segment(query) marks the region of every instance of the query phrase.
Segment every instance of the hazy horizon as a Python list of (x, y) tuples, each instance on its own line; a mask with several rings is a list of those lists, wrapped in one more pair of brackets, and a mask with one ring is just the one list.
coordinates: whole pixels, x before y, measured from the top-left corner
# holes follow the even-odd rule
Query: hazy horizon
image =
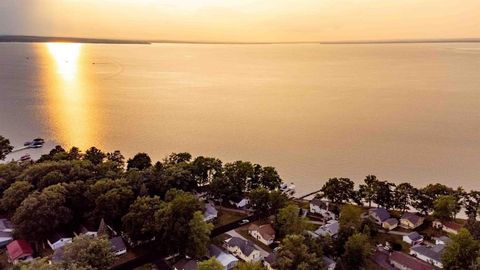
[(444, 0), (406, 0), (401, 2), (380, 0), (305, 0), (301, 1), (279, 0), (274, 3), (255, 0), (248, 0), (240, 2), (229, 0), (186, 0), (182, 1), (160, 0), (106, 0), (102, 1), (84, 0), (46, 0), (42, 1), (28, 0), (3, 0), (0, 4), (0, 35), (21, 35), (98, 38), (111, 39), (133, 39), (220, 42), (304, 42), (427, 39), (447, 39), (476, 38), (480, 37), (480, 17), (477, 12), (480, 8), (480, 2), (475, 0), (464, 0), (461, 5), (455, 2)]

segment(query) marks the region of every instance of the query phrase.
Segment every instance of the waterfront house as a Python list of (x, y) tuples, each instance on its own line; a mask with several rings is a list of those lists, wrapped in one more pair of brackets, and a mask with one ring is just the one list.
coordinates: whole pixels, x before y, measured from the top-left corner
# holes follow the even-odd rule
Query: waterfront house
[(309, 209), (311, 213), (320, 215), (323, 219), (328, 220), (336, 219), (336, 215), (331, 211), (329, 209), (329, 202), (325, 202), (323, 201), (319, 198), (314, 198), (314, 199), (310, 201), (310, 209)]
[(458, 234), (458, 233), (462, 228), (463, 226), (460, 224), (450, 221), (445, 221), (435, 220), (432, 224), (433, 227), (438, 229), (442, 229), (444, 231), (448, 233), (454, 234)]
[(435, 244), (439, 245), (439, 244), (443, 245), (447, 245), (451, 240), (449, 237), (445, 236), (442, 236), (438, 237), (434, 237), (433, 239), (435, 240)]
[(417, 246), (413, 246), (410, 250), (410, 255), (414, 256), (419, 259), (440, 268), (443, 268), (443, 263), (442, 265), (441, 259), (445, 246), (446, 245), (436, 245), (432, 247), (428, 247), (424, 245), (415, 245)]
[(336, 236), (338, 234), (340, 227), (339, 222), (335, 220), (331, 220), (327, 222), (327, 224), (320, 226), (314, 233), (320, 236), (326, 236), (328, 235), (332, 237)]
[(248, 231), (249, 233), (252, 237), (266, 245), (268, 245), (272, 244), (275, 238), (275, 232), (271, 224), (267, 224), (261, 225), (251, 224), (249, 227)]
[(411, 245), (412, 246), (422, 243), (424, 239), (423, 236), (418, 233), (418, 232), (415, 231), (408, 234), (409, 235), (404, 235), (402, 239), (403, 239), (403, 241)]
[(228, 270), (232, 270), (236, 267), (238, 263), (238, 259), (232, 255), (225, 252), (220, 248), (217, 246), (213, 245), (209, 245), (208, 249), (208, 253), (209, 257), (214, 257), (223, 265), (224, 269)]
[(257, 262), (261, 260), (261, 255), (260, 251), (256, 249), (254, 245), (249, 241), (238, 237), (233, 237), (231, 238), (226, 240), (225, 242), (227, 250), (233, 254), (234, 255), (247, 262)]
[(5, 232), (12, 233), (14, 228), (13, 225), (10, 220), (6, 219), (0, 219), (0, 232)]
[(274, 270), (276, 269), (272, 266), (275, 264), (277, 257), (275, 253), (273, 252), (272, 251), (265, 259), (264, 257), (263, 265), (269, 270)]
[(6, 246), (6, 245), (12, 241), (13, 241), (13, 237), (11, 232), (6, 232), (0, 231), (0, 248), (2, 248)]
[(237, 208), (246, 208), (247, 206), (250, 202), (248, 198), (243, 198), (239, 197), (239, 198), (232, 200), (230, 200), (230, 204), (234, 205)]
[(205, 206), (204, 217), (204, 221), (208, 222), (216, 219), (218, 215), (218, 211), (213, 203), (206, 203)]
[(395, 269), (408, 270), (435, 270), (435, 268), (431, 265), (424, 262), (414, 257), (408, 255), (404, 253), (396, 251), (393, 251), (389, 257), (389, 262)]
[(376, 224), (381, 225), (382, 225), (383, 221), (384, 221), (390, 218), (390, 214), (389, 213), (386, 209), (382, 208), (373, 208), (369, 209), (369, 215), (370, 217)]
[(395, 218), (390, 218), (382, 222), (382, 227), (387, 230), (391, 230), (395, 229), (398, 225), (398, 220)]
[(192, 259), (183, 258), (173, 265), (173, 269), (176, 270), (197, 270), (198, 268), (198, 262)]
[(23, 240), (15, 240), (8, 244), (7, 247), (8, 261), (13, 264), (16, 264), (20, 262), (28, 262), (32, 260), (33, 260), (33, 250), (29, 243), (27, 241)]
[(54, 250), (58, 249), (66, 245), (67, 244), (72, 242), (74, 236), (73, 233), (66, 231), (60, 231), (53, 234), (47, 238), (47, 242), (50, 247)]
[(126, 246), (121, 236), (117, 236), (109, 240), (111, 247), (112, 252), (117, 256), (119, 256), (124, 254), (128, 251), (127, 250)]
[(414, 229), (418, 227), (423, 224), (424, 220), (424, 217), (422, 217), (416, 214), (407, 212), (403, 214), (400, 220), (400, 224), (399, 226), (406, 229)]

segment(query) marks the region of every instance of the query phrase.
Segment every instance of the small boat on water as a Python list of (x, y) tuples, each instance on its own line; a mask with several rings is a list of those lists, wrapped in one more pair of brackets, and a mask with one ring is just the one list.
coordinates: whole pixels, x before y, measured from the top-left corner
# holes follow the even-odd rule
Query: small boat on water
[(28, 154), (24, 155), (20, 158), (21, 163), (22, 162), (30, 161), (31, 160), (31, 156)]
[(35, 138), (33, 141), (29, 142), (25, 142), (24, 145), (26, 147), (37, 148), (41, 148), (44, 144), (45, 143), (44, 139), (40, 138)]

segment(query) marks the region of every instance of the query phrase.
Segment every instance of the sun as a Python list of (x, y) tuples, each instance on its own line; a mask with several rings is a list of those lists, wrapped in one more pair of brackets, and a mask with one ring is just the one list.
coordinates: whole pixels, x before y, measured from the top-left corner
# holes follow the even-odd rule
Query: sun
[(57, 71), (64, 79), (69, 80), (73, 79), (76, 75), (77, 71), (78, 60), (81, 48), (81, 44), (75, 43), (47, 43), (47, 47), (50, 53), (55, 61), (57, 65)]

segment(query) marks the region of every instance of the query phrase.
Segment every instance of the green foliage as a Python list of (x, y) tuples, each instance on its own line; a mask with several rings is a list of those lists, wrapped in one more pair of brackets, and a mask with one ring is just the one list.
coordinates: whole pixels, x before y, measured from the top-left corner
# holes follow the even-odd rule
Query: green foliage
[(278, 234), (281, 237), (293, 234), (302, 234), (305, 229), (306, 223), (304, 218), (299, 215), (300, 211), (299, 207), (293, 204), (291, 204), (279, 210), (276, 219), (276, 226)]
[(368, 175), (364, 180), (365, 184), (361, 184), (359, 187), (359, 191), (361, 195), (361, 196), (369, 205), (369, 207), (371, 207), (371, 203), (375, 198), (376, 193), (378, 188), (378, 181), (375, 175)]
[(404, 213), (408, 209), (412, 199), (415, 193), (415, 188), (409, 183), (402, 183), (395, 187), (393, 197), (394, 195), (394, 204), (395, 208), (400, 210)]
[(461, 229), (457, 235), (451, 235), (451, 240), (446, 246), (443, 253), (442, 258), (442, 263), (445, 269), (450, 270), (479, 269), (475, 267), (477, 260), (479, 256), (479, 243), (473, 237), (467, 229)]
[(372, 248), (373, 248), (369, 242), (369, 239), (367, 235), (356, 233), (349, 238), (345, 245), (345, 252), (341, 258), (340, 269), (352, 270), (357, 269), (363, 269), (369, 256), (370, 256), (372, 252)]
[(93, 238), (85, 235), (74, 238), (72, 243), (65, 245), (65, 257), (66, 265), (70, 265), (75, 264), (82, 267), (90, 267), (95, 270), (99, 270), (106, 269), (113, 263), (114, 259), (114, 255), (111, 249), (109, 241), (105, 238), (101, 237), (97, 238)]
[(84, 157), (82, 157), (86, 160), (89, 160), (92, 164), (97, 165), (103, 162), (107, 155), (99, 149), (95, 147), (90, 147), (85, 153)]
[(324, 269), (322, 255), (315, 252), (307, 245), (305, 237), (297, 234), (292, 234), (285, 237), (281, 244), (277, 257), (277, 261), (274, 267), (279, 270), (289, 270), (294, 269), (301, 270), (320, 269), (318, 270)]
[(155, 212), (159, 210), (164, 202), (157, 196), (153, 197), (138, 197), (135, 201), (130, 207), (128, 213), (122, 218), (123, 230), (129, 237), (133, 242), (140, 241), (148, 241), (155, 237), (156, 233), (156, 225), (155, 220), (151, 218), (154, 216)]
[(256, 263), (241, 262), (233, 269), (238, 270), (264, 270), (265, 268), (260, 262)]
[(198, 270), (224, 270), (224, 268), (222, 264), (214, 257), (213, 257), (209, 259), (198, 263)]
[(359, 207), (354, 205), (347, 204), (342, 206), (339, 218), (339, 222), (341, 227), (349, 227), (354, 229), (357, 230), (359, 229), (362, 222), (361, 215), (363, 210)]
[(323, 191), (324, 196), (334, 203), (342, 203), (347, 202), (351, 199), (354, 194), (354, 182), (347, 178), (331, 178), (326, 182), (322, 188), (322, 193)]
[(13, 146), (11, 146), (10, 141), (2, 136), (0, 134), (0, 160), (4, 160), (9, 153), (13, 150)]
[(151, 158), (145, 153), (137, 153), (133, 158), (128, 160), (127, 163), (127, 170), (134, 169), (143, 170), (151, 166)]
[(186, 254), (191, 257), (201, 258), (207, 255), (208, 251), (207, 247), (210, 241), (210, 233), (213, 228), (213, 224), (208, 223), (204, 221), (202, 212), (199, 211), (195, 212), (193, 217), (190, 221), (188, 225), (189, 225), (188, 244), (186, 248)]
[(286, 206), (288, 202), (287, 196), (281, 192), (276, 190), (274, 191), (270, 191), (264, 188), (258, 188), (250, 192), (249, 196), (250, 202), (251, 207), (256, 210), (256, 213), (263, 217), (267, 217), (278, 212), (278, 210)]
[(434, 216), (440, 219), (445, 220), (449, 220), (454, 218), (458, 211), (458, 205), (457, 201), (454, 196), (448, 195), (442, 195), (437, 198), (433, 203), (434, 212)]
[(20, 205), (25, 198), (27, 198), (30, 193), (34, 188), (29, 182), (25, 181), (18, 181), (13, 183), (9, 188), (5, 190), (3, 195), (0, 201), (0, 205), (2, 210), (8, 213), (14, 213), (15, 211)]

